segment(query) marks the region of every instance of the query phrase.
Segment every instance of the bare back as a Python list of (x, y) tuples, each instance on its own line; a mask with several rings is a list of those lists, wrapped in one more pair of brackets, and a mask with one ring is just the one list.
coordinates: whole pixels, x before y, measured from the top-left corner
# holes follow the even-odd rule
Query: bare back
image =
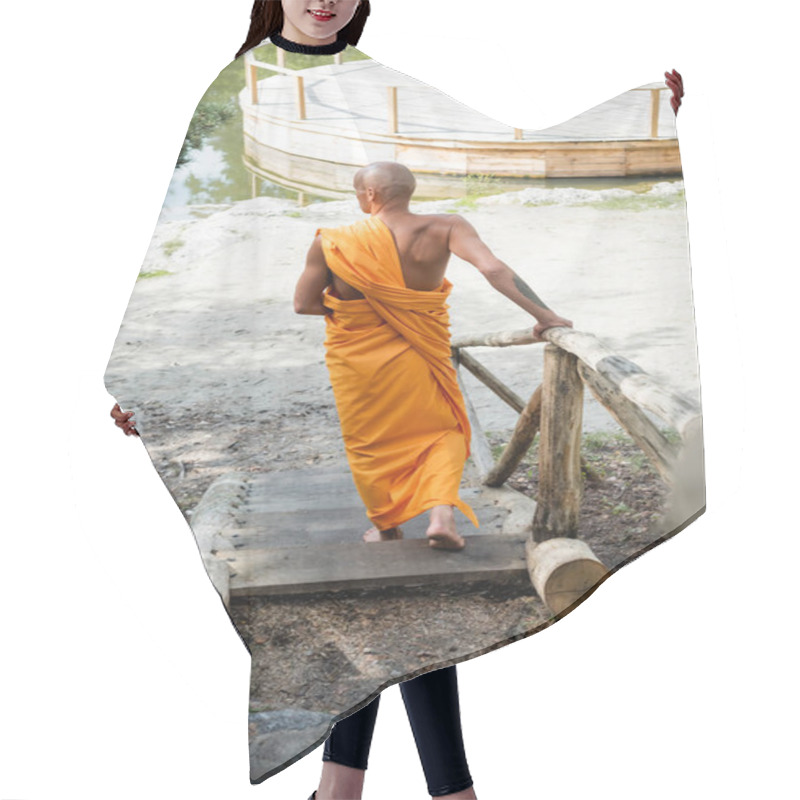
[[(448, 265), (450, 253), (449, 238), (454, 216), (447, 214), (408, 214), (392, 215), (389, 219), (381, 218), (393, 234), (406, 287), (418, 291), (432, 291), (438, 289), (442, 282)], [(363, 298), (362, 294), (334, 274), (332, 282), (337, 296), (344, 300)]]

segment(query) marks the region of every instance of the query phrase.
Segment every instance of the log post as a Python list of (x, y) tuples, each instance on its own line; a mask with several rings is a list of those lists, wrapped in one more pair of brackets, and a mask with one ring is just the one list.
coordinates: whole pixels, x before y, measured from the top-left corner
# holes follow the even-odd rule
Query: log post
[(296, 77), (297, 85), (297, 99), (296, 97), (297, 107), (298, 119), (302, 120), (306, 120), (306, 109), (304, 87), (304, 81), (303, 76), (299, 75)]
[(388, 102), (388, 107), (389, 133), (398, 133), (398, 115), (397, 92), (397, 86), (387, 86)]
[(580, 447), (582, 431), (583, 384), (578, 371), (578, 357), (552, 344), (545, 346), (539, 455), (539, 490), (532, 534), (526, 546), (526, 559), (531, 580), (541, 599), (557, 616), (568, 612), (589, 595), (608, 574), (608, 570), (593, 553), (586, 543), (577, 539), (582, 486)]
[(251, 103), (254, 105), (258, 105), (259, 100), (258, 95), (258, 91), (257, 68), (255, 64), (248, 64), (248, 74), (249, 78), (248, 82), (250, 87), (251, 99)]
[(577, 370), (577, 357), (550, 343), (545, 348), (542, 390), (541, 425), (539, 452), (539, 484), (536, 513), (533, 524), (533, 538), (538, 542), (557, 537), (577, 537), (582, 487), (580, 448), (582, 430), (583, 384)]
[(541, 408), (542, 387), (538, 386), (520, 415), (511, 438), (497, 462), (484, 479), (483, 484), (492, 487), (498, 487), (502, 485), (516, 468), (529, 449), (539, 429)]
[(659, 117), (660, 103), (660, 97), (661, 89), (651, 89), (651, 116), (650, 120), (651, 134), (651, 138), (658, 138)]

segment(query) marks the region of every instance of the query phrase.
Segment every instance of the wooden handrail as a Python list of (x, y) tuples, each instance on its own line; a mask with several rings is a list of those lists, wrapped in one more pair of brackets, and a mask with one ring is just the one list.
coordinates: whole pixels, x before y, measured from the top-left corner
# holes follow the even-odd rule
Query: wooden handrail
[[(304, 82), (304, 78), (300, 70), (289, 69), (284, 66), (284, 51), (278, 47), (278, 59), (281, 64), (273, 64), (256, 59), (251, 52), (246, 53), (244, 59), (245, 67), (246, 83), (250, 91), (251, 104), (259, 105), (257, 74), (257, 68), (263, 68), (283, 75), (294, 76), (296, 84), (296, 99), (297, 119), (306, 120), (306, 102)], [(336, 53), (335, 63), (341, 63), (340, 53)]]
[[(582, 483), (580, 451), (582, 398), (585, 385), (631, 437), (670, 486), (679, 478), (676, 468), (684, 446), (697, 441), (703, 426), (700, 407), (688, 397), (665, 386), (633, 362), (615, 353), (595, 335), (565, 327), (547, 329), (540, 340), (535, 340), (532, 329), (455, 336), (451, 342), (453, 359), (459, 370), (459, 380), (473, 430), (472, 453), (482, 484), (491, 487), (501, 486), (515, 470), (539, 433), (540, 437), (539, 509), (533, 525), (535, 541), (576, 535)], [(464, 349), (470, 347), (504, 347), (530, 344), (547, 341), (543, 381), (525, 405), (519, 396)], [(460, 367), (465, 368), (520, 415), (510, 440), (496, 462), (460, 375)], [(678, 432), (683, 442), (680, 446), (669, 440), (648, 417), (648, 410)]]
[(649, 91), (651, 95), (650, 124), (650, 132), (651, 138), (658, 138), (658, 130), (660, 107), (660, 93), (670, 88), (665, 85), (660, 85), (655, 87), (649, 86), (637, 87), (630, 91)]
[[(696, 425), (701, 413), (699, 406), (688, 397), (667, 387), (630, 360), (615, 353), (599, 339), (592, 334), (564, 327), (546, 329), (542, 338), (577, 356), (585, 365), (601, 375), (633, 403), (652, 412), (684, 438), (689, 428)], [(536, 343), (531, 327), (526, 329), (459, 336), (452, 339), (451, 346), (456, 349), (481, 346), (498, 347), (516, 346)]]

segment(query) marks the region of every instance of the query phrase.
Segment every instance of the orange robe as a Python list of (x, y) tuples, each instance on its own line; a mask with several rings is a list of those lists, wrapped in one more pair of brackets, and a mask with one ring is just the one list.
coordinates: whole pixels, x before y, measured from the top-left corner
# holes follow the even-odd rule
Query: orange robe
[(447, 299), (453, 286), (447, 279), (434, 291), (419, 291), (406, 288), (392, 232), (378, 217), (372, 216), (346, 227), (318, 228), (328, 269), (364, 295), (365, 299), (343, 300), (327, 291), (322, 302), (331, 312), (326, 317), (326, 358), (350, 468), (370, 520), (380, 531), (394, 527), (437, 505), (455, 505), (478, 527), (474, 511), (457, 496), (465, 461), (469, 454), (470, 426), (451, 357)]

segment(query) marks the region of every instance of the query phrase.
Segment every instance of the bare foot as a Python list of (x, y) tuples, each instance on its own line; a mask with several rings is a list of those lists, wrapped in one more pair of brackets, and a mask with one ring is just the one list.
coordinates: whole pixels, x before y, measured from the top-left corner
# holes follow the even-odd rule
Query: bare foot
[(365, 542), (373, 542), (397, 540), (402, 539), (403, 537), (402, 529), (398, 527), (388, 529), (384, 531), (381, 531), (375, 527), (372, 527), (364, 533), (363, 538)]
[(438, 549), (459, 550), (465, 547), (465, 540), (456, 532), (455, 520), (452, 506), (442, 505), (431, 508), (431, 521), (426, 533), (431, 547)]

